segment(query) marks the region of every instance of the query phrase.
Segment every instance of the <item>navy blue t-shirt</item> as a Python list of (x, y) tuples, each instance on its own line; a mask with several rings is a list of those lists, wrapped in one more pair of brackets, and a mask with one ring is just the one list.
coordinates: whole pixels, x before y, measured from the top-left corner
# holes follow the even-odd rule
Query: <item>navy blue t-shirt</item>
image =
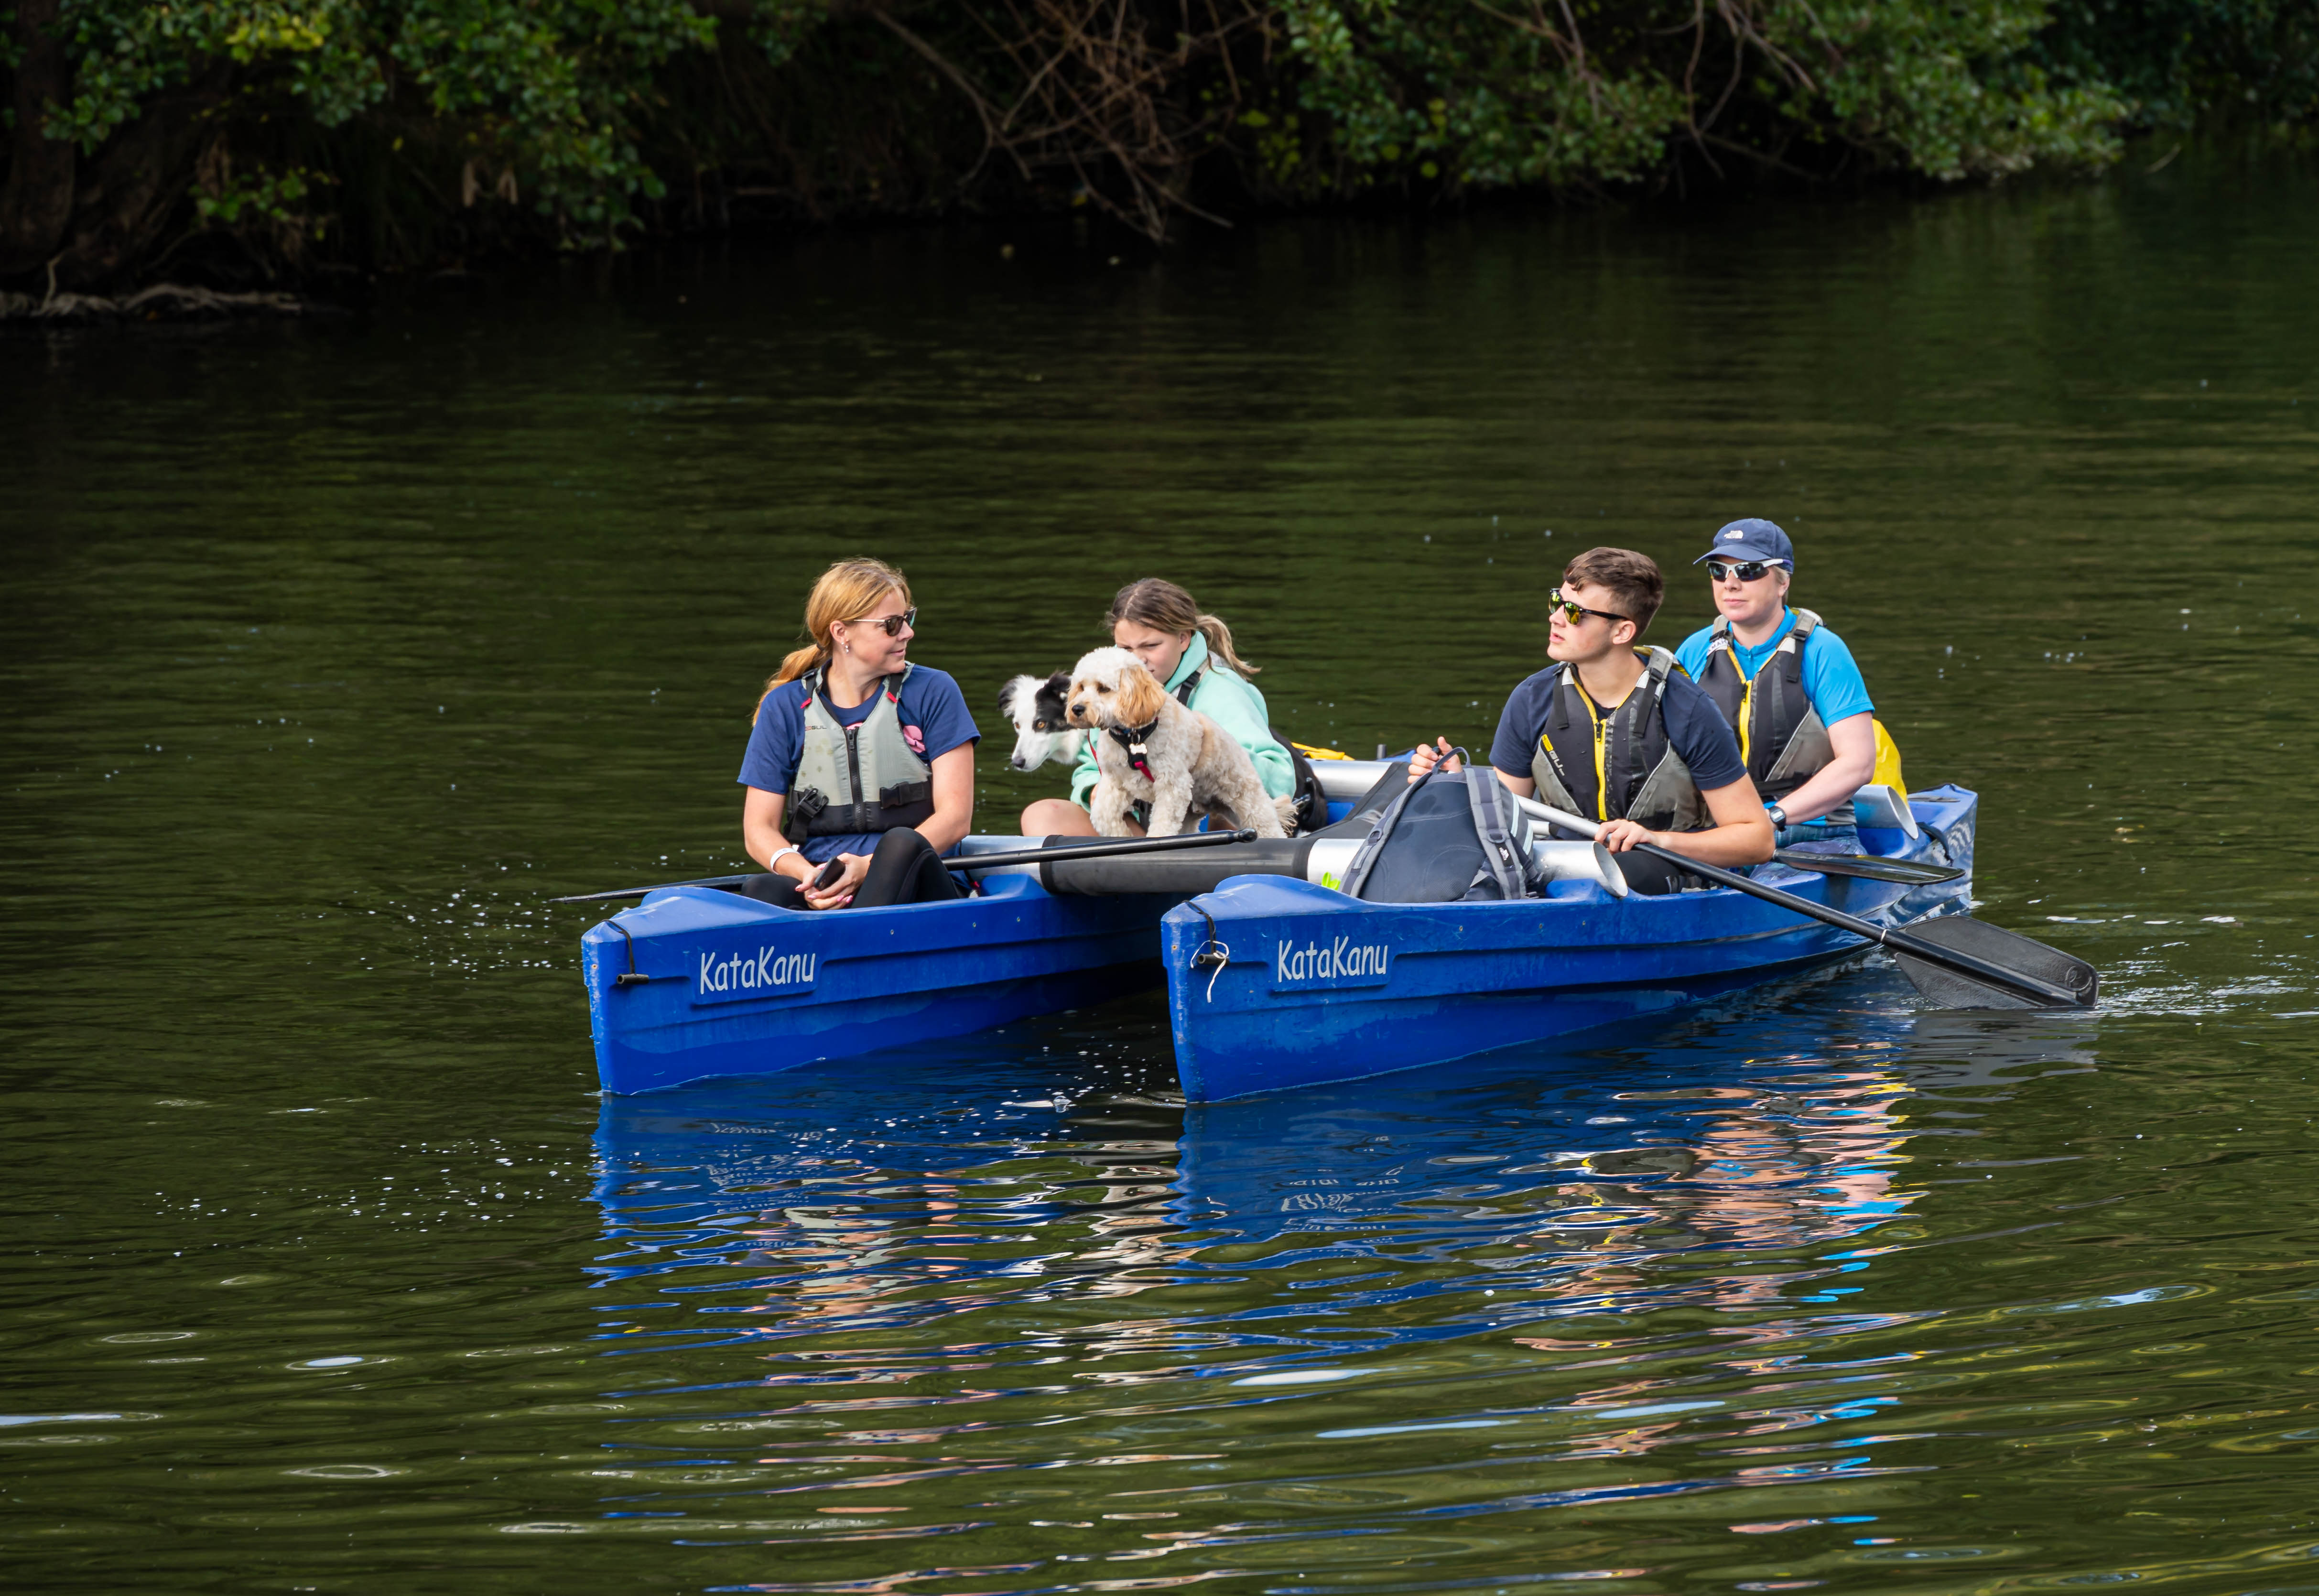
[[(941, 755), (980, 737), (956, 681), (942, 671), (916, 664), (900, 688), (897, 708), (905, 738), (930, 764)], [(804, 727), (802, 683), (791, 681), (772, 690), (762, 706), (736, 780), (768, 792), (787, 794), (801, 757)], [(842, 853), (868, 854), (875, 851), (877, 834), (814, 836), (800, 846), (807, 858), (819, 863)], [(836, 706), (823, 695), (841, 726), (852, 727), (867, 720), (880, 697), (874, 690), (860, 705), (848, 708)]]
[[(1671, 671), (1664, 687), (1663, 708), (1669, 743), (1689, 769), (1695, 786), (1704, 792), (1731, 784), (1747, 774), (1736, 735), (1705, 690), (1679, 671)], [(1551, 707), (1556, 668), (1550, 667), (1525, 680), (1513, 690), (1499, 719), (1491, 751), (1491, 764), (1507, 775), (1529, 780), (1532, 774), (1532, 761), (1543, 737)]]

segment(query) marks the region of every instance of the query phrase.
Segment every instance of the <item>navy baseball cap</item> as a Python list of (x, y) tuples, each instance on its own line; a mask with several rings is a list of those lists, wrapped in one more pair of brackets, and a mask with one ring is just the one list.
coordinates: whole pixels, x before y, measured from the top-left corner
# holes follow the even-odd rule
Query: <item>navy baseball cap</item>
[(1743, 562), (1780, 562), (1792, 572), (1794, 568), (1793, 546), (1784, 531), (1768, 519), (1746, 518), (1729, 523), (1717, 532), (1712, 548), (1693, 561), (1694, 565), (1711, 559)]

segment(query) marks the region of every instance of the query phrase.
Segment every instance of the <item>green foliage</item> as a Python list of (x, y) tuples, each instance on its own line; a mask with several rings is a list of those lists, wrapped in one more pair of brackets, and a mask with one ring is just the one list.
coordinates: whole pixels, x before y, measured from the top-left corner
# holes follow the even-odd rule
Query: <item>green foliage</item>
[(1393, 175), (1481, 187), (1635, 180), (1656, 165), (1684, 110), (1680, 92), (1647, 62), (1628, 72), (1593, 73), (1550, 26), (1465, 0), (1284, 0), (1277, 14), (1301, 75), (1296, 103), (1328, 135), (1329, 153), (1358, 185)]
[(2147, 125), (2186, 127), (2204, 113), (2218, 111), (2266, 122), (2310, 119), (2319, 109), (2319, 0), (2053, 0), (2051, 20), (2029, 53), (2057, 77), (2112, 86), (2131, 101), (2136, 119)]
[(1853, 141), (1885, 160), (1944, 181), (2019, 172), (2038, 162), (2095, 167), (2115, 158), (2117, 148), (2111, 129), (2126, 107), (2103, 86), (2055, 87), (2035, 68), (2016, 69), (2014, 62), (2045, 22), (2044, 0), (1968, 0), (1946, 5), (1874, 0), (1813, 7), (1798, 0), (1775, 0), (1768, 36), (1803, 62), (1823, 51), (1832, 63), (1819, 73), (1820, 104)]
[[(679, 0), (67, 0), (63, 16), (74, 46), (76, 96), (63, 123), (83, 148), (92, 152), (160, 94), (202, 82), (216, 95), (221, 123), (274, 115), (301, 117), (327, 131), (369, 113), (415, 114), (466, 148), (471, 157), (519, 176), (541, 212), (572, 239), (606, 240), (632, 221), (632, 196), (657, 194), (660, 182), (633, 138), (638, 107), (653, 95), (654, 75), (672, 54), (708, 43), (715, 23)], [(205, 220), (239, 212), (213, 197)]]
[[(2039, 69), (2015, 65), (2046, 21), (2043, 0), (1870, 0), (1815, 5), (1801, 0), (1737, 0), (1717, 12), (1674, 2), (1598, 5), (1565, 14), (1498, 0), (1281, 0), (1279, 18), (1302, 74), (1296, 104), (1329, 129), (1329, 150), (1363, 182), (1412, 175), (1479, 187), (1637, 181), (1659, 169), (1680, 141), (1768, 156), (1836, 149), (1876, 167), (1900, 167), (1943, 181), (2008, 175), (2041, 161), (2097, 167), (2116, 155), (2111, 128), (2125, 106), (2100, 84), (2052, 85)], [(1285, 149), (1277, 136), (1259, 142), (1265, 169), (1282, 179), (1311, 152)]]
[(212, 184), (205, 184), (194, 194), (195, 211), (203, 221), (231, 228), (261, 219), (280, 227), (302, 227), (306, 203), (320, 175), (300, 167), (283, 172), (255, 171), (238, 176), (225, 175)]

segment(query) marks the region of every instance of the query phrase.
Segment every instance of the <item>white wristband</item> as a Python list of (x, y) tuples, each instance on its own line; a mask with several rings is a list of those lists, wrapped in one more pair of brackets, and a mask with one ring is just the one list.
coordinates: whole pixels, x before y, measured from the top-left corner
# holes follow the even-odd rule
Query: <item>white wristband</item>
[(802, 856), (802, 849), (792, 845), (779, 850), (767, 862), (767, 870), (769, 873), (779, 873), (777, 868), (781, 860), (788, 854), (796, 853)]

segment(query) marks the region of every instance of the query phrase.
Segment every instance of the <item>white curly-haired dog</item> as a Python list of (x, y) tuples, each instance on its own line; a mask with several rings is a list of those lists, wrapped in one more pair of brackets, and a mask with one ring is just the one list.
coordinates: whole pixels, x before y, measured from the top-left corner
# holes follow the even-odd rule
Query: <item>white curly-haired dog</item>
[(1214, 720), (1175, 700), (1149, 670), (1123, 648), (1105, 647), (1088, 652), (1073, 669), (1066, 700), (1069, 723), (1092, 731), (1100, 776), (1090, 799), (1091, 820), (1098, 835), (1129, 835), (1129, 807), (1139, 800), (1150, 804), (1147, 835), (1178, 834), (1214, 807), (1228, 812), (1236, 825), (1275, 839), (1286, 834), (1277, 803), (1264, 791), (1247, 750)]

